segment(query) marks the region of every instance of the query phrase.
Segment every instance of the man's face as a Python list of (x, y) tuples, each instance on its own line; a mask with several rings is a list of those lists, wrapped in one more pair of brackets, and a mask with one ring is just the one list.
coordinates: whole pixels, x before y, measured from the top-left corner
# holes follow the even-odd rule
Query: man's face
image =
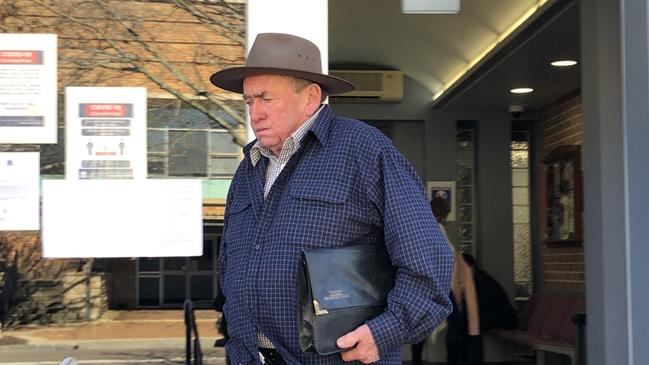
[(246, 77), (243, 83), (243, 96), (249, 110), (251, 125), (255, 135), (261, 145), (270, 149), (275, 155), (279, 155), (283, 143), (313, 112), (312, 102), (309, 96), (309, 86), (297, 91), (295, 81), (288, 77), (273, 75), (258, 75)]

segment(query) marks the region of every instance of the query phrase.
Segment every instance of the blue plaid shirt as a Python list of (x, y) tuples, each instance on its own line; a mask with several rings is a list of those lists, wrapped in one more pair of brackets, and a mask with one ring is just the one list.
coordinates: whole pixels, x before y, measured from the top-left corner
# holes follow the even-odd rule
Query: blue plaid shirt
[(230, 339), (226, 347), (233, 364), (259, 364), (256, 334), (260, 332), (267, 336), (289, 364), (344, 364), (339, 354), (324, 356), (301, 352), (298, 345), (297, 284), (301, 250), (305, 248), (329, 247), (364, 243), (385, 244), (397, 273), (396, 283), (388, 298), (388, 307), (383, 314), (367, 322), (380, 352), (380, 364), (401, 364), (400, 345), (421, 340), (449, 314), (451, 307), (449, 296), (453, 257), (445, 238), (428, 205), (425, 189), (413, 168), (380, 131), (361, 122), (335, 116), (329, 107), (325, 106), (305, 137), (298, 152), (294, 154), (264, 200), (264, 181), (267, 159), (263, 158), (254, 167), (249, 156), (252, 143), (244, 148), (245, 157), (235, 174), (227, 199), (219, 269), (221, 283), (226, 300), (224, 308)]

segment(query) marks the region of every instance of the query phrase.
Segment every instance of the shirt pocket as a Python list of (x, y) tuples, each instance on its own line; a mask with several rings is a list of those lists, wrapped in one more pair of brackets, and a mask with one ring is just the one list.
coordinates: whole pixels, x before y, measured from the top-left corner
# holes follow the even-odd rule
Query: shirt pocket
[(254, 234), (255, 225), (254, 222), (254, 215), (251, 200), (247, 197), (242, 196), (237, 199), (233, 199), (227, 206), (225, 214), (226, 228), (223, 232), (227, 247), (228, 254), (231, 255), (246, 248), (249, 244), (251, 238)]
[(299, 201), (308, 202), (324, 204), (341, 205), (347, 202), (349, 195), (349, 185), (342, 181), (310, 181), (308, 182), (297, 182), (291, 187), (290, 196), (294, 199)]
[(345, 181), (334, 180), (326, 181), (303, 181), (291, 186), (289, 192), (290, 200), (286, 209), (281, 211), (282, 219), (275, 220), (278, 230), (291, 233), (288, 238), (291, 243), (299, 248), (332, 247), (347, 244), (356, 232), (356, 223), (353, 217), (357, 209), (352, 198), (349, 186)]

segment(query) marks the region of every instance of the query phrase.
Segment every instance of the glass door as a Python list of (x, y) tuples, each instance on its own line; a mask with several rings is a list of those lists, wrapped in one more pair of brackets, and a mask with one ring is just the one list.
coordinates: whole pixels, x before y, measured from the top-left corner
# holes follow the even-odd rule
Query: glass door
[(216, 234), (205, 234), (203, 242), (203, 256), (197, 257), (139, 258), (138, 263), (137, 283), (138, 307), (155, 307), (178, 308), (182, 306), (185, 299), (190, 298), (193, 302), (195, 307), (209, 308), (216, 291), (216, 251), (221, 237)]

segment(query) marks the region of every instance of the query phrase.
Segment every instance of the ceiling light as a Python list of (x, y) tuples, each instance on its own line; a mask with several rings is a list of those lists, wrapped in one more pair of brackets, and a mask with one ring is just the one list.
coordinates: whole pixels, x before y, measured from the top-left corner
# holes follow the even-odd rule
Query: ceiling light
[(523, 87), (519, 88), (515, 88), (510, 90), (511, 93), (518, 94), (522, 94), (529, 93), (534, 91), (534, 89), (526, 87)]
[(550, 0), (537, 0), (525, 13), (506, 29), (503, 33), (499, 34), (497, 39), (493, 43), (489, 45), (473, 59), (458, 73), (445, 83), (439, 91), (434, 95), (432, 99), (434, 102), (456, 85), (464, 77), (477, 65), (491, 53), (497, 46), (501, 44), (517, 29), (535, 14), (540, 12), (540, 11)]
[(577, 61), (573, 60), (559, 60), (551, 62), (551, 65), (557, 67), (566, 67), (573, 66), (577, 64)]
[(405, 14), (454, 14), (460, 12), (460, 0), (402, 0), (402, 12)]

